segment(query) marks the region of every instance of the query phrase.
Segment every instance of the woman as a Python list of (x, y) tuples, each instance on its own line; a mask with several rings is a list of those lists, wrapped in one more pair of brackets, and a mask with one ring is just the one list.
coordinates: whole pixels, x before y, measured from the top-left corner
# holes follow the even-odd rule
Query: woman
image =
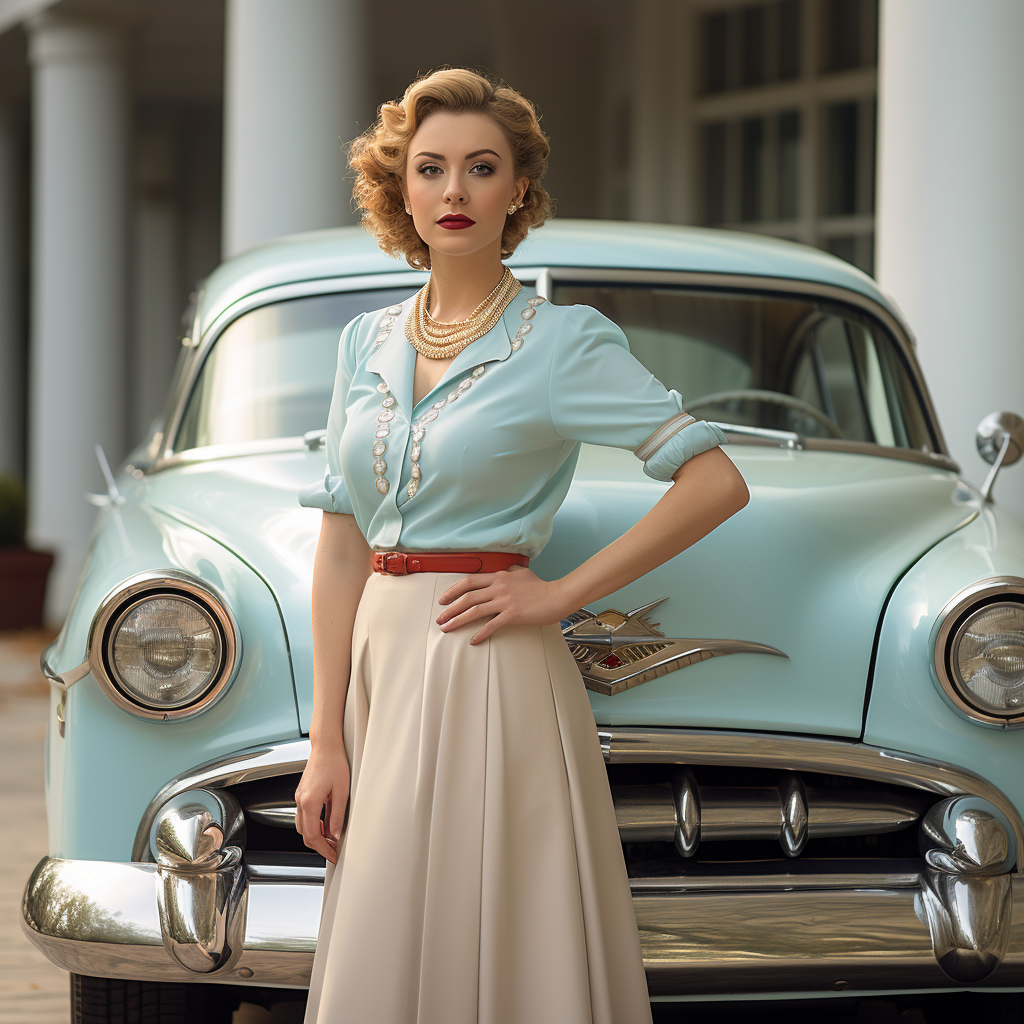
[[(329, 861), (306, 1024), (640, 1024), (652, 1020), (637, 928), (597, 733), (585, 689), (559, 625), (565, 615), (626, 585), (706, 535), (747, 503), (745, 482), (720, 447), (723, 433), (684, 414), (679, 393), (667, 390), (630, 354), (622, 330), (589, 306), (554, 306), (526, 295), (501, 261), (552, 211), (542, 184), (549, 148), (529, 101), (467, 69), (445, 69), (416, 81), (349, 150), (363, 222), (385, 250), (431, 271), (428, 284), (406, 302), (357, 317), (343, 331), (328, 426), (326, 478), (300, 494), (301, 503), (325, 510), (313, 577), (314, 702), (310, 757), (296, 793), (296, 828)], [(552, 518), (570, 485), (581, 441), (629, 447), (645, 460), (645, 473), (673, 484), (637, 525), (561, 579), (542, 581), (525, 565), (550, 538)]]

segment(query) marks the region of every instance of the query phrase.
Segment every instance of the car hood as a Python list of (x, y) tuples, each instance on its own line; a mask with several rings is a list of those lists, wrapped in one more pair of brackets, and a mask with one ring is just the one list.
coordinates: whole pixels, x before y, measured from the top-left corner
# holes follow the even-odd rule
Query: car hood
[[(589, 694), (599, 724), (687, 725), (857, 736), (861, 729), (876, 629), (886, 599), (898, 579), (926, 550), (975, 516), (971, 494), (950, 471), (915, 462), (855, 454), (731, 445), (727, 448), (752, 492), (749, 505), (706, 538), (612, 595), (591, 602), (588, 610), (628, 612), (664, 598), (647, 619), (668, 638), (694, 640), (722, 639), (769, 646), (782, 653), (750, 651), (708, 658), (671, 671), (615, 695)], [(310, 581), (322, 514), (297, 505), (297, 491), (323, 473), (323, 453), (289, 452), (221, 459), (177, 466), (146, 477), (144, 500), (217, 540), (261, 574), (278, 601), (287, 630), (302, 728), (308, 730), (312, 697)], [(635, 524), (667, 488), (647, 478), (629, 451), (584, 445), (572, 488), (557, 515), (552, 540), (531, 566), (542, 579), (555, 579), (567, 573)]]

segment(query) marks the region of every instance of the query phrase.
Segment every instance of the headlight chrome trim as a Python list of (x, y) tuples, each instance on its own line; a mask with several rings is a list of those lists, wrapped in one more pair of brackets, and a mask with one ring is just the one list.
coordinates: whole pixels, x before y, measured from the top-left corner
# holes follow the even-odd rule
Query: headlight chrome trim
[(1024, 603), (1024, 578), (1009, 576), (996, 576), (977, 581), (958, 592), (945, 606), (937, 618), (932, 631), (932, 644), (934, 677), (941, 696), (952, 709), (975, 723), (998, 729), (1021, 728), (1024, 724), (1024, 710), (1018, 715), (1010, 716), (995, 715), (979, 709), (967, 699), (956, 682), (951, 659), (953, 642), (961, 627), (969, 616), (986, 606), (1011, 599)]
[[(88, 662), (91, 673), (107, 696), (115, 705), (137, 717), (160, 721), (184, 720), (207, 710), (223, 697), (236, 673), (241, 654), (241, 637), (235, 620), (223, 596), (209, 583), (192, 574), (177, 569), (162, 569), (139, 573), (124, 580), (109, 591), (100, 604), (90, 625), (87, 642)], [(160, 707), (147, 705), (130, 698), (118, 684), (108, 660), (112, 627), (140, 601), (159, 596), (184, 598), (198, 605), (212, 617), (220, 633), (223, 649), (223, 656), (214, 681), (199, 699), (180, 707)]]

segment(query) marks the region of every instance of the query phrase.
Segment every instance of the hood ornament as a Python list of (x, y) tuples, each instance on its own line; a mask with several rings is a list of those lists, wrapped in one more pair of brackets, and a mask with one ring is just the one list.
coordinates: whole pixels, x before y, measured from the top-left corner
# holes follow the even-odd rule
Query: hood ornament
[(664, 597), (625, 613), (609, 608), (597, 614), (583, 607), (562, 620), (562, 632), (580, 670), (587, 688), (598, 693), (611, 696), (667, 673), (713, 657), (742, 653), (759, 653), (789, 658), (784, 652), (765, 644), (740, 640), (667, 638), (658, 627), (660, 623), (650, 621), (647, 613), (668, 598)]

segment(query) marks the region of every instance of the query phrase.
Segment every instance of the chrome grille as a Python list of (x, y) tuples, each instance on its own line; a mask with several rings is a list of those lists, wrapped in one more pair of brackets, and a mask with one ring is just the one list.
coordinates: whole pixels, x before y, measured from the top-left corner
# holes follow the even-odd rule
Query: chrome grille
[[(935, 799), (920, 792), (835, 776), (744, 769), (640, 765), (610, 768), (611, 790), (621, 839), (625, 844), (672, 843), (679, 857), (690, 861), (707, 845), (730, 844), (730, 850), (707, 848), (708, 857), (736, 859), (771, 857), (762, 844), (777, 843), (775, 856), (799, 857), (815, 839), (848, 840), (912, 829)], [(851, 842), (843, 853), (864, 855), (866, 849)]]

